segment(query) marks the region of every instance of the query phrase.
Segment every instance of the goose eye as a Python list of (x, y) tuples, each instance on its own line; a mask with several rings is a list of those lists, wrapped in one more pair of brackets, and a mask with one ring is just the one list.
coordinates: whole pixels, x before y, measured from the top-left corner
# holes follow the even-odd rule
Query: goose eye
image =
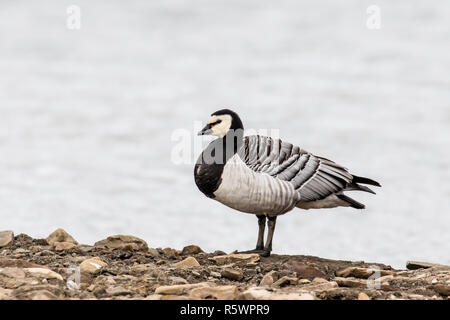
[(218, 124), (222, 122), (223, 121), (219, 119), (219, 120), (216, 121), (210, 124), (210, 126), (213, 126)]

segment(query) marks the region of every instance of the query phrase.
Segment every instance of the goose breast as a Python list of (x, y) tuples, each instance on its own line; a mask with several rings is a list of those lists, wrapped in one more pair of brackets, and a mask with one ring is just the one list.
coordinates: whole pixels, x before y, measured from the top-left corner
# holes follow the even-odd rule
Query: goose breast
[(279, 215), (287, 212), (294, 208), (300, 199), (300, 196), (291, 183), (273, 177), (268, 174), (251, 170), (241, 159), (237, 153), (225, 164), (222, 174), (220, 185), (214, 193), (214, 199), (230, 207), (243, 212), (255, 214), (263, 214), (269, 216)]

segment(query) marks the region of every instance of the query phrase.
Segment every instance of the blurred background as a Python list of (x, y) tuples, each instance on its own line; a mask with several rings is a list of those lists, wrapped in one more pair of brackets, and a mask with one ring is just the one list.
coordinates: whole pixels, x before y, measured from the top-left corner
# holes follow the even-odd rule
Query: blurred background
[[(351, 194), (368, 207), (364, 211), (342, 208), (290, 212), (278, 220), (274, 241), (274, 253), (315, 255), (326, 258), (362, 260), (404, 267), (407, 259), (450, 264), (450, 3), (446, 0), (426, 1), (309, 1), (165, 0), (95, 1), (79, 0), (69, 1), (51, 0), (33, 1), (1, 0), (0, 8), (0, 229), (42, 238), (61, 226), (80, 242), (90, 244), (112, 234), (131, 234), (145, 239), (151, 247), (181, 247), (195, 243), (207, 251), (252, 249), (256, 242), (257, 224), (254, 216), (240, 213), (207, 198), (196, 189), (193, 177), (193, 163), (177, 165), (172, 160), (172, 133), (177, 129), (193, 130), (194, 121), (205, 121), (213, 111), (228, 107), (238, 112), (247, 128), (276, 128), (283, 139), (346, 166), (353, 173), (378, 180), (383, 186), (376, 196), (361, 193)], [(68, 29), (66, 8), (76, 4), (81, 10), (81, 29)], [(380, 7), (381, 29), (371, 29), (366, 26), (370, 4)]]

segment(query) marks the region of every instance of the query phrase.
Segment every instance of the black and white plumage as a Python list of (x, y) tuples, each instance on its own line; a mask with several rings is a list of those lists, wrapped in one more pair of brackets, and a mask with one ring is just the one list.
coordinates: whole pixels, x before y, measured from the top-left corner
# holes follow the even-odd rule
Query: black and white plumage
[[(256, 249), (247, 252), (257, 252), (263, 255), (269, 255), (272, 248), (272, 239), (277, 216), (292, 210), (296, 207), (304, 209), (321, 208), (331, 208), (342, 206), (364, 209), (364, 205), (344, 194), (345, 191), (355, 190), (375, 193), (364, 184), (380, 186), (376, 181), (350, 174), (347, 169), (325, 158), (316, 156), (290, 143), (268, 137), (255, 135), (244, 137), (242, 122), (236, 113), (227, 109), (213, 113), (206, 126), (199, 134), (210, 134), (218, 136), (201, 154), (195, 166), (195, 181), (199, 189), (206, 195), (230, 207), (243, 212), (254, 214), (258, 217), (259, 231)], [(265, 247), (263, 241), (266, 219), (268, 219), (269, 232)]]

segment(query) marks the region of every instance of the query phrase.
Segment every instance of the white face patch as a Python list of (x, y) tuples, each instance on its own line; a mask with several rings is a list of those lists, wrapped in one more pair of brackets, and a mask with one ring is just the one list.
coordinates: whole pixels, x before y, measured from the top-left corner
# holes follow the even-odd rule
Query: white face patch
[(229, 115), (213, 115), (208, 121), (207, 123), (212, 126), (211, 127), (212, 135), (214, 135), (222, 138), (226, 135), (229, 130), (231, 126), (232, 121), (232, 117)]

